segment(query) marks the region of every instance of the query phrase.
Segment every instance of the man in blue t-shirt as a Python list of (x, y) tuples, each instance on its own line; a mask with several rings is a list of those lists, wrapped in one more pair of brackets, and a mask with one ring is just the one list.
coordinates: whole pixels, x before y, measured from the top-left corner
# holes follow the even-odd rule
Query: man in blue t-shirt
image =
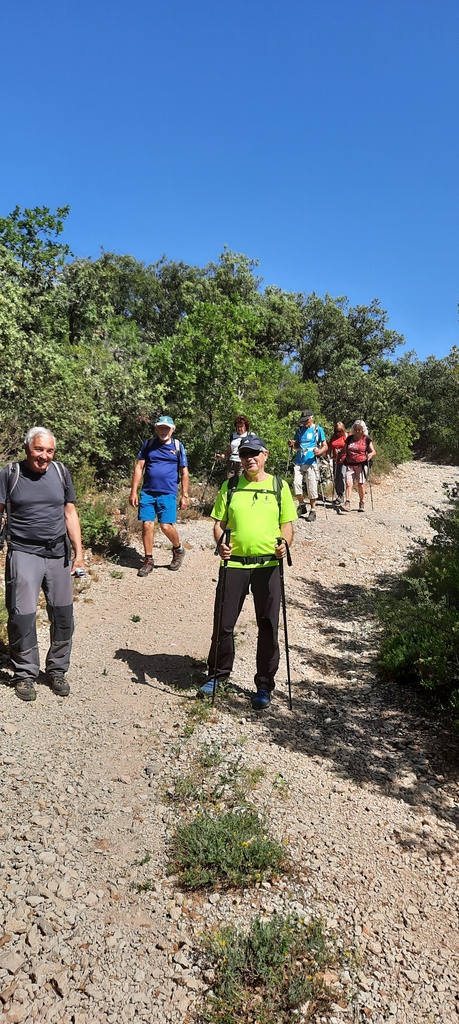
[(302, 515), (306, 510), (303, 493), (305, 489), (310, 502), (310, 510), (307, 520), (313, 523), (316, 519), (315, 505), (318, 495), (318, 482), (317, 459), (326, 453), (327, 449), (325, 434), (322, 427), (314, 424), (314, 413), (310, 410), (304, 410), (301, 415), (298, 428), (295, 433), (294, 439), (288, 441), (289, 446), (295, 448), (297, 452), (294, 462), (294, 473), (293, 482), (295, 499), (299, 502), (298, 512)]
[[(154, 566), (153, 556), (154, 524), (157, 517), (161, 530), (173, 545), (173, 556), (169, 568), (174, 571), (179, 569), (185, 556), (175, 524), (176, 520), (178, 485), (181, 484), (180, 510), (188, 507), (189, 496), (188, 492), (189, 480), (187, 457), (183, 445), (172, 437), (175, 427), (173, 420), (170, 416), (160, 416), (155, 425), (155, 437), (144, 442), (140, 450), (133, 475), (129, 500), (132, 507), (138, 507), (138, 517), (142, 524), (142, 537), (145, 553), (144, 561), (137, 575), (144, 578), (151, 572)], [(138, 490), (143, 475), (143, 479), (139, 500)]]

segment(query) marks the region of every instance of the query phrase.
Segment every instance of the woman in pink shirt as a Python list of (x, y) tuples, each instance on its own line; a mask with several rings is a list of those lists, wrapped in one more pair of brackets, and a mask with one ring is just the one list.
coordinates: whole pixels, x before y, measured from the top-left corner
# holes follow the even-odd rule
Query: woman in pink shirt
[(353, 425), (352, 432), (346, 439), (346, 454), (345, 458), (346, 470), (346, 500), (340, 511), (349, 512), (354, 480), (357, 484), (359, 495), (359, 512), (364, 512), (364, 486), (368, 471), (369, 462), (376, 454), (372, 440), (368, 435), (368, 430), (364, 420), (356, 420)]

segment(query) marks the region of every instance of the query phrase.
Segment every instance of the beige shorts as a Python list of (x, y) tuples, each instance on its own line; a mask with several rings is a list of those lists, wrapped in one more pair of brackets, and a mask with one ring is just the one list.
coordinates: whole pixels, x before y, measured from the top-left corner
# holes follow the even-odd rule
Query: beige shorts
[(351, 486), (355, 480), (355, 484), (365, 484), (367, 477), (367, 467), (365, 463), (358, 465), (346, 467), (346, 486)]
[(295, 496), (302, 496), (304, 488), (309, 498), (315, 500), (318, 496), (318, 474), (316, 464), (315, 463), (308, 465), (294, 465), (293, 486)]

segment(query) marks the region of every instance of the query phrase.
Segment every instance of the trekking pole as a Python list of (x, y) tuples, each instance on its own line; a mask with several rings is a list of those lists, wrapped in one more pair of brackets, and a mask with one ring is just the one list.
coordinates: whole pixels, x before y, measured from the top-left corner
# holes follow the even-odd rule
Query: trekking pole
[(199, 508), (202, 509), (204, 502), (204, 498), (210, 482), (212, 478), (217, 460), (215, 455), (214, 457), (211, 469), (206, 481), (199, 503)]
[(321, 471), (321, 464), (319, 460), (318, 467), (318, 476), (319, 490), (321, 490), (322, 496), (322, 501), (323, 507), (325, 511), (325, 518), (328, 519), (326, 504), (325, 499), (324, 489)]
[(335, 486), (333, 468), (333, 462), (330, 456), (326, 454), (325, 458), (326, 470), (327, 475), (326, 478), (326, 483), (331, 482), (332, 486), (332, 495), (330, 501), (332, 505), (333, 503), (334, 490)]
[(372, 511), (374, 511), (373, 497), (372, 493), (371, 476), (371, 460), (369, 460), (368, 463), (368, 480), (370, 491), (370, 495)]
[[(217, 629), (213, 675), (212, 706), (214, 705), (216, 689), (216, 676), (218, 664), (218, 659), (220, 643), (221, 626), (222, 620), (224, 599), (226, 584), (226, 576), (228, 561), (229, 560), (225, 559), (219, 570), (219, 589), (220, 587), (217, 621)], [(224, 538), (226, 546), (229, 546), (230, 542), (231, 529), (226, 529), (222, 534), (215, 550), (215, 554), (219, 554), (220, 546)]]
[(336, 489), (336, 481), (337, 461), (333, 458), (331, 463), (332, 483), (332, 505), (335, 501), (335, 496), (338, 497)]
[[(278, 559), (280, 576), (281, 590), (281, 596), (283, 615), (285, 649), (287, 673), (289, 704), (290, 711), (292, 711), (292, 703), (291, 680), (289, 656), (289, 650), (287, 624), (286, 608), (285, 589), (284, 570), (283, 559)], [(288, 543), (285, 541), (287, 552), (287, 564), (292, 565)], [(285, 539), (281, 537), (277, 539), (278, 546)]]

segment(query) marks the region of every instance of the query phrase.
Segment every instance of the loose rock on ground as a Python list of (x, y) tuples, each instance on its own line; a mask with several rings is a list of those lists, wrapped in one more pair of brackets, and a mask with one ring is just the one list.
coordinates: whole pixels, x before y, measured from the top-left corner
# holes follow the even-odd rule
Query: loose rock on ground
[[(187, 521), (179, 527), (188, 552), (179, 573), (169, 573), (170, 552), (161, 538), (154, 556), (157, 566), (147, 579), (137, 579), (138, 545), (126, 548), (118, 564), (92, 560), (87, 578), (75, 583), (77, 625), (68, 699), (58, 698), (42, 683), (35, 704), (23, 705), (15, 696), (6, 667), (0, 673), (1, 808), (0, 835), (0, 1018), (6, 1022), (118, 1024), (135, 1019), (146, 1024), (191, 1021), (198, 1000), (212, 983), (199, 951), (199, 936), (207, 927), (290, 910), (306, 916), (318, 912), (358, 955), (345, 978), (349, 999), (347, 1009), (337, 1005), (334, 1020), (400, 1024), (454, 1024), (459, 1021), (457, 886), (458, 767), (456, 734), (427, 707), (421, 696), (380, 682), (376, 673), (377, 628), (364, 611), (367, 588), (384, 585), (403, 565), (414, 536), (430, 536), (426, 515), (444, 502), (443, 483), (455, 481), (457, 469), (412, 462), (373, 486), (374, 511), (340, 516), (319, 506), (316, 524), (299, 521), (286, 582), (294, 712), (288, 710), (285, 659), (282, 655), (275, 698), (270, 711), (258, 716), (249, 709), (254, 665), (255, 616), (248, 600), (237, 628), (234, 691), (209, 720), (187, 736), (187, 708), (194, 699), (193, 669), (208, 653), (217, 565), (209, 520)], [(266, 773), (255, 798), (268, 813), (275, 836), (287, 841), (295, 873), (243, 892), (181, 893), (167, 870), (167, 843), (177, 815), (165, 792), (203, 743), (213, 741), (251, 766), (264, 764)], [(47, 629), (43, 615), (39, 641), (45, 651)]]

